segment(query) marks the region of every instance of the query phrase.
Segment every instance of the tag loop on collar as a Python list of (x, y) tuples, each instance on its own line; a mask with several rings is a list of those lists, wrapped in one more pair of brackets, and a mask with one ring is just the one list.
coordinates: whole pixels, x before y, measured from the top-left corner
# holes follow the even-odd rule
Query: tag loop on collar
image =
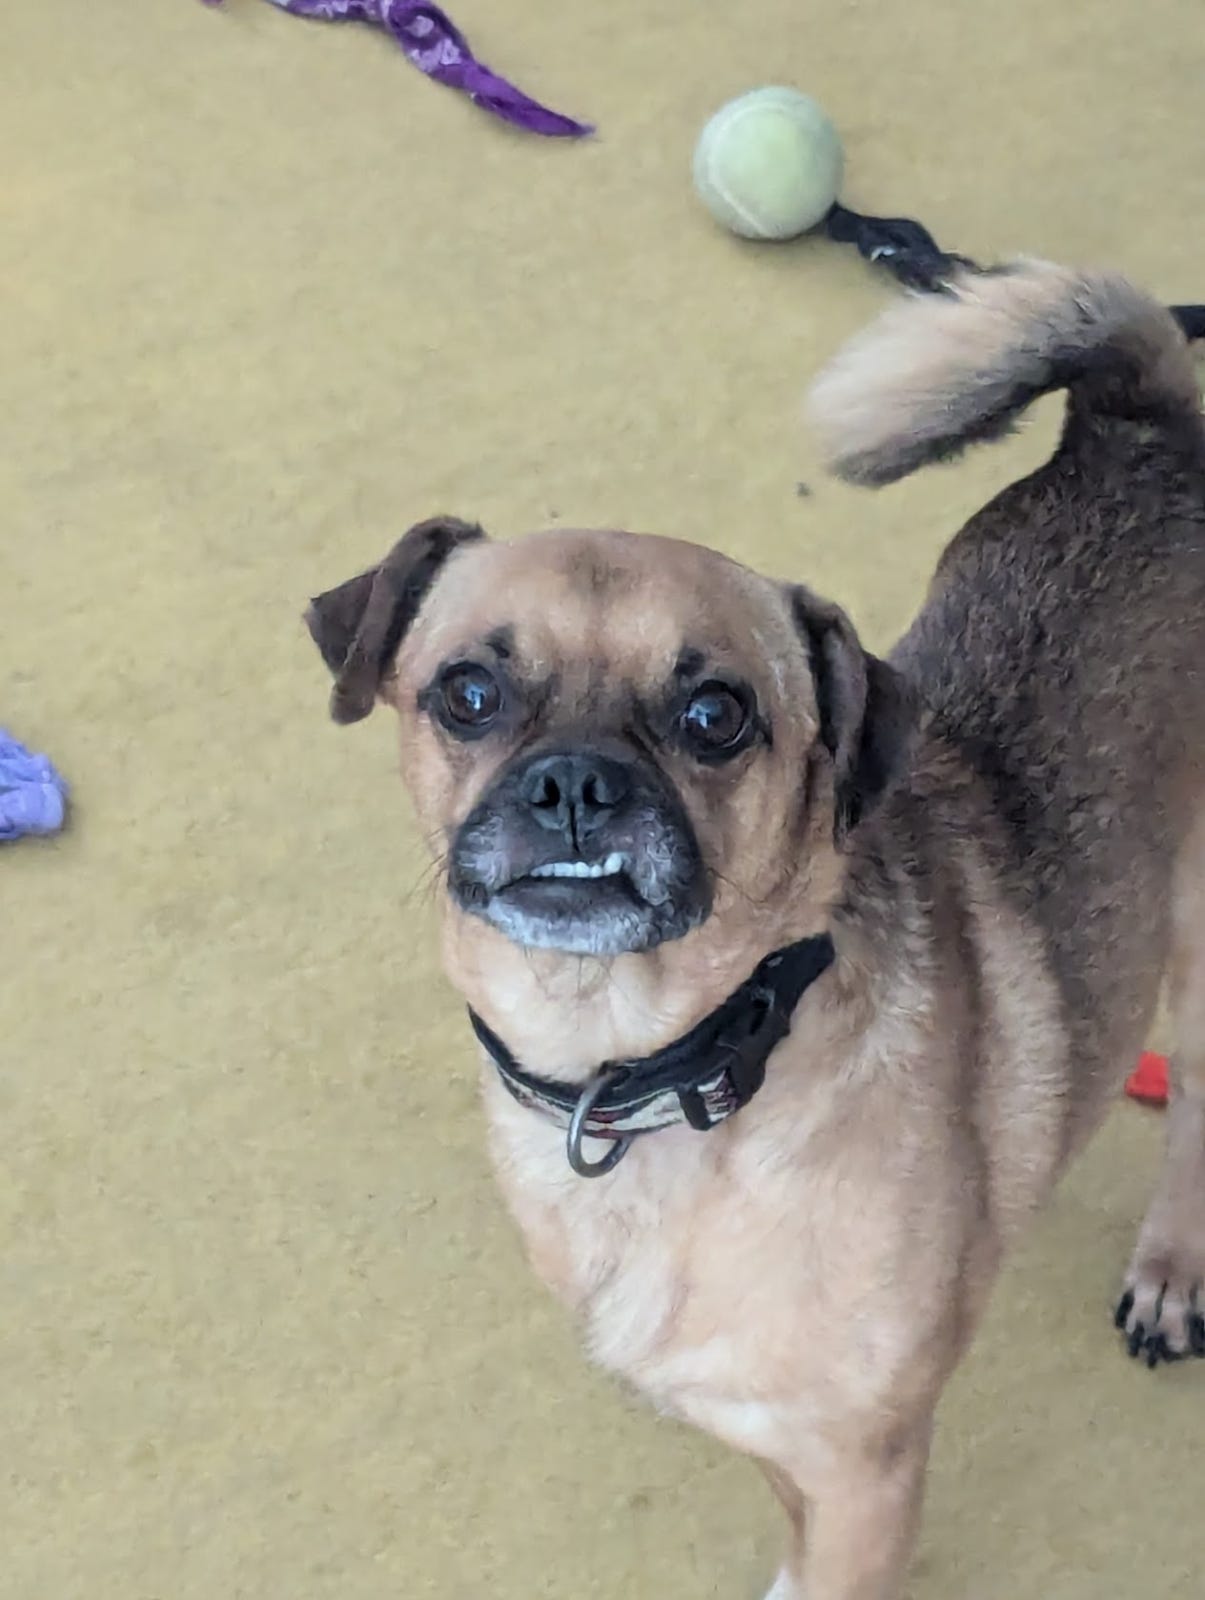
[(616, 1081), (627, 1074), (625, 1067), (603, 1069), (583, 1090), (574, 1108), (566, 1136), (566, 1149), (569, 1165), (578, 1176), (590, 1178), (599, 1177), (611, 1171), (626, 1154), (632, 1143), (632, 1135), (618, 1135), (611, 1140), (611, 1147), (599, 1161), (590, 1161), (584, 1156), (582, 1148), (586, 1136), (599, 1137), (597, 1133), (587, 1135), (588, 1122), (597, 1102)]

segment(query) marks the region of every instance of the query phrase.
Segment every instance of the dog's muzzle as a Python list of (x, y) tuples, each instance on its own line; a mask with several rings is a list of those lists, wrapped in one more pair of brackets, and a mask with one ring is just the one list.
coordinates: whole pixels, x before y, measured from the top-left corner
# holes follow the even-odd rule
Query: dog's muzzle
[(518, 945), (584, 955), (608, 956), (649, 949), (698, 925), (710, 910), (710, 893), (695, 835), (673, 787), (652, 762), (621, 749), (582, 744), (538, 751), (507, 767), (456, 834), (451, 851), (449, 890), (463, 909), (491, 923)]

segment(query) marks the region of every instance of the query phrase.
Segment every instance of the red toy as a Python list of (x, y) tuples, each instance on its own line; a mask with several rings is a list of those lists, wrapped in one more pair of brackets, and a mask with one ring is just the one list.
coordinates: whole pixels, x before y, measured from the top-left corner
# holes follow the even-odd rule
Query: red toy
[(1169, 1091), (1168, 1062), (1164, 1056), (1151, 1052), (1144, 1052), (1141, 1056), (1137, 1067), (1127, 1080), (1125, 1086), (1126, 1094), (1137, 1101), (1150, 1106), (1161, 1107), (1166, 1106)]

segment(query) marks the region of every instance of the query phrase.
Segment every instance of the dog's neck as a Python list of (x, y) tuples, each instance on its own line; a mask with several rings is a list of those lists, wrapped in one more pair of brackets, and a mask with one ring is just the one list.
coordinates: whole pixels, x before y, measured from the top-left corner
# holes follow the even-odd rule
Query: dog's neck
[[(566, 1130), (566, 1154), (570, 1165), (580, 1176), (600, 1176), (610, 1171), (637, 1136), (684, 1123), (699, 1131), (710, 1131), (742, 1109), (762, 1088), (770, 1055), (792, 1029), (795, 1010), (806, 991), (829, 971), (836, 951), (828, 934), (812, 936), (769, 954), (735, 991), (687, 1033), (650, 1056), (599, 1062), (587, 1086), (530, 1074), (502, 1039), (470, 1008), (472, 1028), (508, 1091), (520, 1105), (538, 1111)], [(592, 1138), (612, 1146), (601, 1160), (586, 1155), (583, 1141)]]
[(724, 917), (713, 918), (686, 937), (650, 951), (603, 960), (518, 948), (479, 920), (449, 913), (444, 922), (444, 966), (466, 1000), (530, 1072), (572, 1084), (588, 1081), (602, 1061), (648, 1057), (682, 1037), (735, 992), (769, 953), (827, 929), (831, 895), (818, 904), (803, 904), (793, 896), (738, 923)]

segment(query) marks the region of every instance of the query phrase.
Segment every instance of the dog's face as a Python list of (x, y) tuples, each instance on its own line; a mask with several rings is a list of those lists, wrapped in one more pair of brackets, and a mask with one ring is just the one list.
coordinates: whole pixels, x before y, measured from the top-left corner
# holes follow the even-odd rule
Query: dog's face
[(442, 520), (413, 529), (381, 566), (318, 598), (310, 609), (310, 627), (336, 677), (333, 714), (344, 722), (366, 714), (378, 696), (395, 705), (402, 725), (403, 771), (425, 829), (444, 840), (450, 914), (474, 920), (520, 947), (605, 958), (649, 951), (707, 925), (719, 941), (745, 947), (750, 927), (783, 912), (819, 852), (831, 854), (882, 788), (905, 718), (886, 669), (864, 655), (843, 615), (803, 591), (786, 589), (698, 546), (619, 533), (556, 533), (498, 545), (464, 524)]

